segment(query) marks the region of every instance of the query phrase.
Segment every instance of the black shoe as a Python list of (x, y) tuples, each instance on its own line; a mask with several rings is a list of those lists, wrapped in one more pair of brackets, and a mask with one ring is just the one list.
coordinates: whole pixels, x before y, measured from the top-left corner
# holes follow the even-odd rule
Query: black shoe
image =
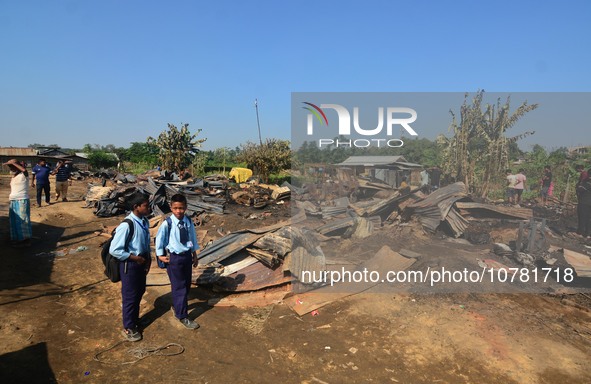
[(141, 333), (136, 329), (126, 329), (122, 331), (122, 332), (127, 341), (134, 342), (141, 341), (142, 337)]
[(182, 318), (184, 319), (180, 319), (180, 321), (183, 326), (188, 329), (196, 329), (200, 327), (200, 325), (196, 322), (188, 318)]

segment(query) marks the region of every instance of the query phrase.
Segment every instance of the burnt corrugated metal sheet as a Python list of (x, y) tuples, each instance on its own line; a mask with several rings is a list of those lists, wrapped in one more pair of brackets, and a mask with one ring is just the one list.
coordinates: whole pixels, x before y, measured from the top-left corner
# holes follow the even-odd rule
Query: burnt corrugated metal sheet
[(253, 229), (247, 229), (231, 233), (215, 241), (200, 253), (198, 254), (198, 258), (203, 265), (215, 262), (220, 262), (257, 241), (258, 239), (262, 237), (268, 232), (274, 231), (291, 223), (287, 222), (280, 222), (269, 226)]
[(528, 208), (521, 208), (498, 206), (490, 204), (471, 202), (456, 202), (456, 207), (460, 209), (465, 209), (469, 210), (473, 209), (499, 213), (499, 214), (507, 216), (520, 218), (525, 219), (529, 219), (533, 217), (533, 210)]
[(261, 262), (257, 262), (230, 275), (222, 278), (216, 283), (216, 288), (222, 291), (232, 291), (236, 292), (249, 291), (254, 291), (291, 282), (295, 279), (290, 276), (285, 276), (281, 268), (271, 269), (263, 265)]
[(467, 190), (465, 184), (461, 182), (457, 182), (448, 186), (441, 188), (429, 195), (424, 199), (407, 206), (407, 210), (416, 215), (423, 226), (430, 231), (434, 232), (441, 222), (446, 220), (452, 229), (456, 237), (460, 236), (468, 223), (455, 211), (449, 214), (453, 204), (457, 201), (468, 196)]

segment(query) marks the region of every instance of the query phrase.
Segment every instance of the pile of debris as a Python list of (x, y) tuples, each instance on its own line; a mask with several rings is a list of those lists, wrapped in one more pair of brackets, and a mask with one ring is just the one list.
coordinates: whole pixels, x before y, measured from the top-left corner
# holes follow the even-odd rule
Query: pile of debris
[[(192, 216), (196, 214), (207, 213), (224, 214), (226, 203), (231, 202), (257, 208), (264, 208), (271, 200), (280, 201), (290, 198), (291, 192), (290, 187), (253, 183), (244, 183), (234, 187), (230, 186), (226, 177), (222, 175), (213, 175), (197, 180), (174, 181), (158, 180), (148, 176), (144, 181), (142, 175), (136, 178), (129, 175), (115, 174), (112, 179), (118, 182), (115, 186), (106, 186), (104, 182), (99, 185), (90, 183), (85, 199), (87, 207), (94, 207), (96, 216), (107, 217), (121, 214), (130, 209), (126, 204), (127, 199), (135, 193), (140, 192), (150, 196), (150, 204), (153, 214), (158, 216), (170, 213), (169, 201), (173, 195), (179, 193), (184, 195), (188, 202), (188, 215)], [(133, 186), (128, 184), (133, 182)]]
[(239, 189), (231, 194), (231, 198), (235, 203), (246, 206), (252, 206), (256, 208), (264, 208), (271, 200), (280, 201), (290, 197), (291, 195), (291, 191), (288, 186), (281, 187), (273, 185), (254, 183), (242, 183), (238, 185)]
[[(396, 227), (419, 227), (429, 233), (441, 232), (455, 238), (464, 236), (471, 225), (482, 220), (512, 220), (523, 225), (515, 245), (494, 244), (494, 252), (527, 267), (536, 265), (536, 257), (530, 257), (534, 245), (545, 242), (533, 240), (530, 234), (549, 231), (547, 227), (526, 230), (524, 221), (534, 217), (531, 209), (476, 202), (472, 200), (464, 184), (460, 182), (443, 187), (427, 196), (417, 189), (406, 192), (373, 181), (357, 180), (345, 172), (335, 181), (298, 187), (285, 183), (281, 187), (249, 182), (232, 186), (222, 175), (195, 181), (171, 182), (149, 178), (133, 188), (149, 194), (155, 216), (150, 220), (152, 237), (156, 235), (157, 228), (170, 211), (168, 204), (173, 193), (182, 193), (188, 198), (188, 213), (196, 223), (198, 241), (203, 247), (198, 253), (199, 267), (194, 271), (193, 282), (201, 286), (210, 286), (214, 292), (237, 294), (211, 300), (214, 305), (265, 305), (281, 301), (291, 292), (298, 289), (318, 288), (319, 283), (305, 274), (320, 275), (332, 268), (323, 249), (323, 244), (334, 239), (364, 239), (383, 231), (391, 231)], [(259, 209), (274, 201), (280, 205), (287, 198), (292, 198), (291, 208), (295, 211), (290, 220), (264, 227), (239, 230), (231, 233), (217, 232), (221, 237), (207, 241), (207, 230), (200, 226), (202, 213), (222, 214), (226, 212), (228, 202)], [(325, 287), (314, 290), (323, 299), (315, 299), (305, 293), (295, 295), (285, 302), (299, 314), (307, 313), (335, 299), (367, 289), (372, 286), (360, 284), (354, 288), (334, 291)], [(404, 270), (413, 264), (417, 255), (409, 251), (396, 252), (384, 245), (374, 256), (357, 267), (363, 268)], [(110, 190), (91, 186), (86, 200), (102, 208), (96, 210), (112, 214), (123, 208), (122, 204), (132, 189), (120, 187)], [(169, 284), (165, 270), (153, 270), (148, 276), (148, 284)], [(503, 264), (486, 258), (483, 263), (498, 266)], [(486, 243), (490, 241), (490, 236), (477, 241)]]

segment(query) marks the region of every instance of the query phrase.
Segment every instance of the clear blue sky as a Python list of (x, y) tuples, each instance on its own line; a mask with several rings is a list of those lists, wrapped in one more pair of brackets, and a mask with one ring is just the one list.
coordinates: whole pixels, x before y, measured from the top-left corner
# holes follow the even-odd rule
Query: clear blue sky
[[(466, 1), (289, 1), (56, 1), (0, 0), (0, 146), (25, 146), (32, 143), (57, 144), (67, 147), (82, 147), (85, 143), (122, 146), (157, 135), (170, 124), (190, 123), (191, 130), (202, 129), (200, 136), (209, 138), (203, 149), (238, 145), (248, 140), (258, 141), (254, 100), (258, 97), (262, 137), (290, 138), (290, 92), (340, 92), (344, 91), (389, 92), (495, 91), (502, 92), (591, 92), (591, 1), (500, 1), (488, 2)], [(540, 137), (540, 144), (549, 147), (574, 144), (578, 136), (585, 145), (590, 126), (568, 128), (572, 131)]]

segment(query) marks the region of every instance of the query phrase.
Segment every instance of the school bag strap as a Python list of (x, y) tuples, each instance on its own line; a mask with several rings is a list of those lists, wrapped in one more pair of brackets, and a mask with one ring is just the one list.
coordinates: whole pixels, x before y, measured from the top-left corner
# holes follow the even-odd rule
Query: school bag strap
[(129, 227), (129, 231), (125, 241), (124, 250), (127, 252), (129, 252), (129, 245), (133, 237), (135, 228), (133, 227), (135, 227), (132, 220), (127, 218), (122, 221), (126, 223), (127, 223)]
[[(170, 242), (170, 232), (171, 234), (172, 223), (171, 216), (167, 216), (169, 217), (166, 217), (166, 221), (168, 225), (167, 240), (168, 240), (167, 243)], [(184, 219), (180, 220), (186, 225), (188, 223), (185, 223), (185, 217), (182, 218)], [(166, 252), (166, 249), (165, 250)]]
[[(167, 239), (167, 243), (170, 242), (170, 237), (172, 225), (172, 221), (170, 216), (169, 215), (166, 219), (166, 221), (168, 225)], [(166, 247), (165, 250), (166, 252)]]

